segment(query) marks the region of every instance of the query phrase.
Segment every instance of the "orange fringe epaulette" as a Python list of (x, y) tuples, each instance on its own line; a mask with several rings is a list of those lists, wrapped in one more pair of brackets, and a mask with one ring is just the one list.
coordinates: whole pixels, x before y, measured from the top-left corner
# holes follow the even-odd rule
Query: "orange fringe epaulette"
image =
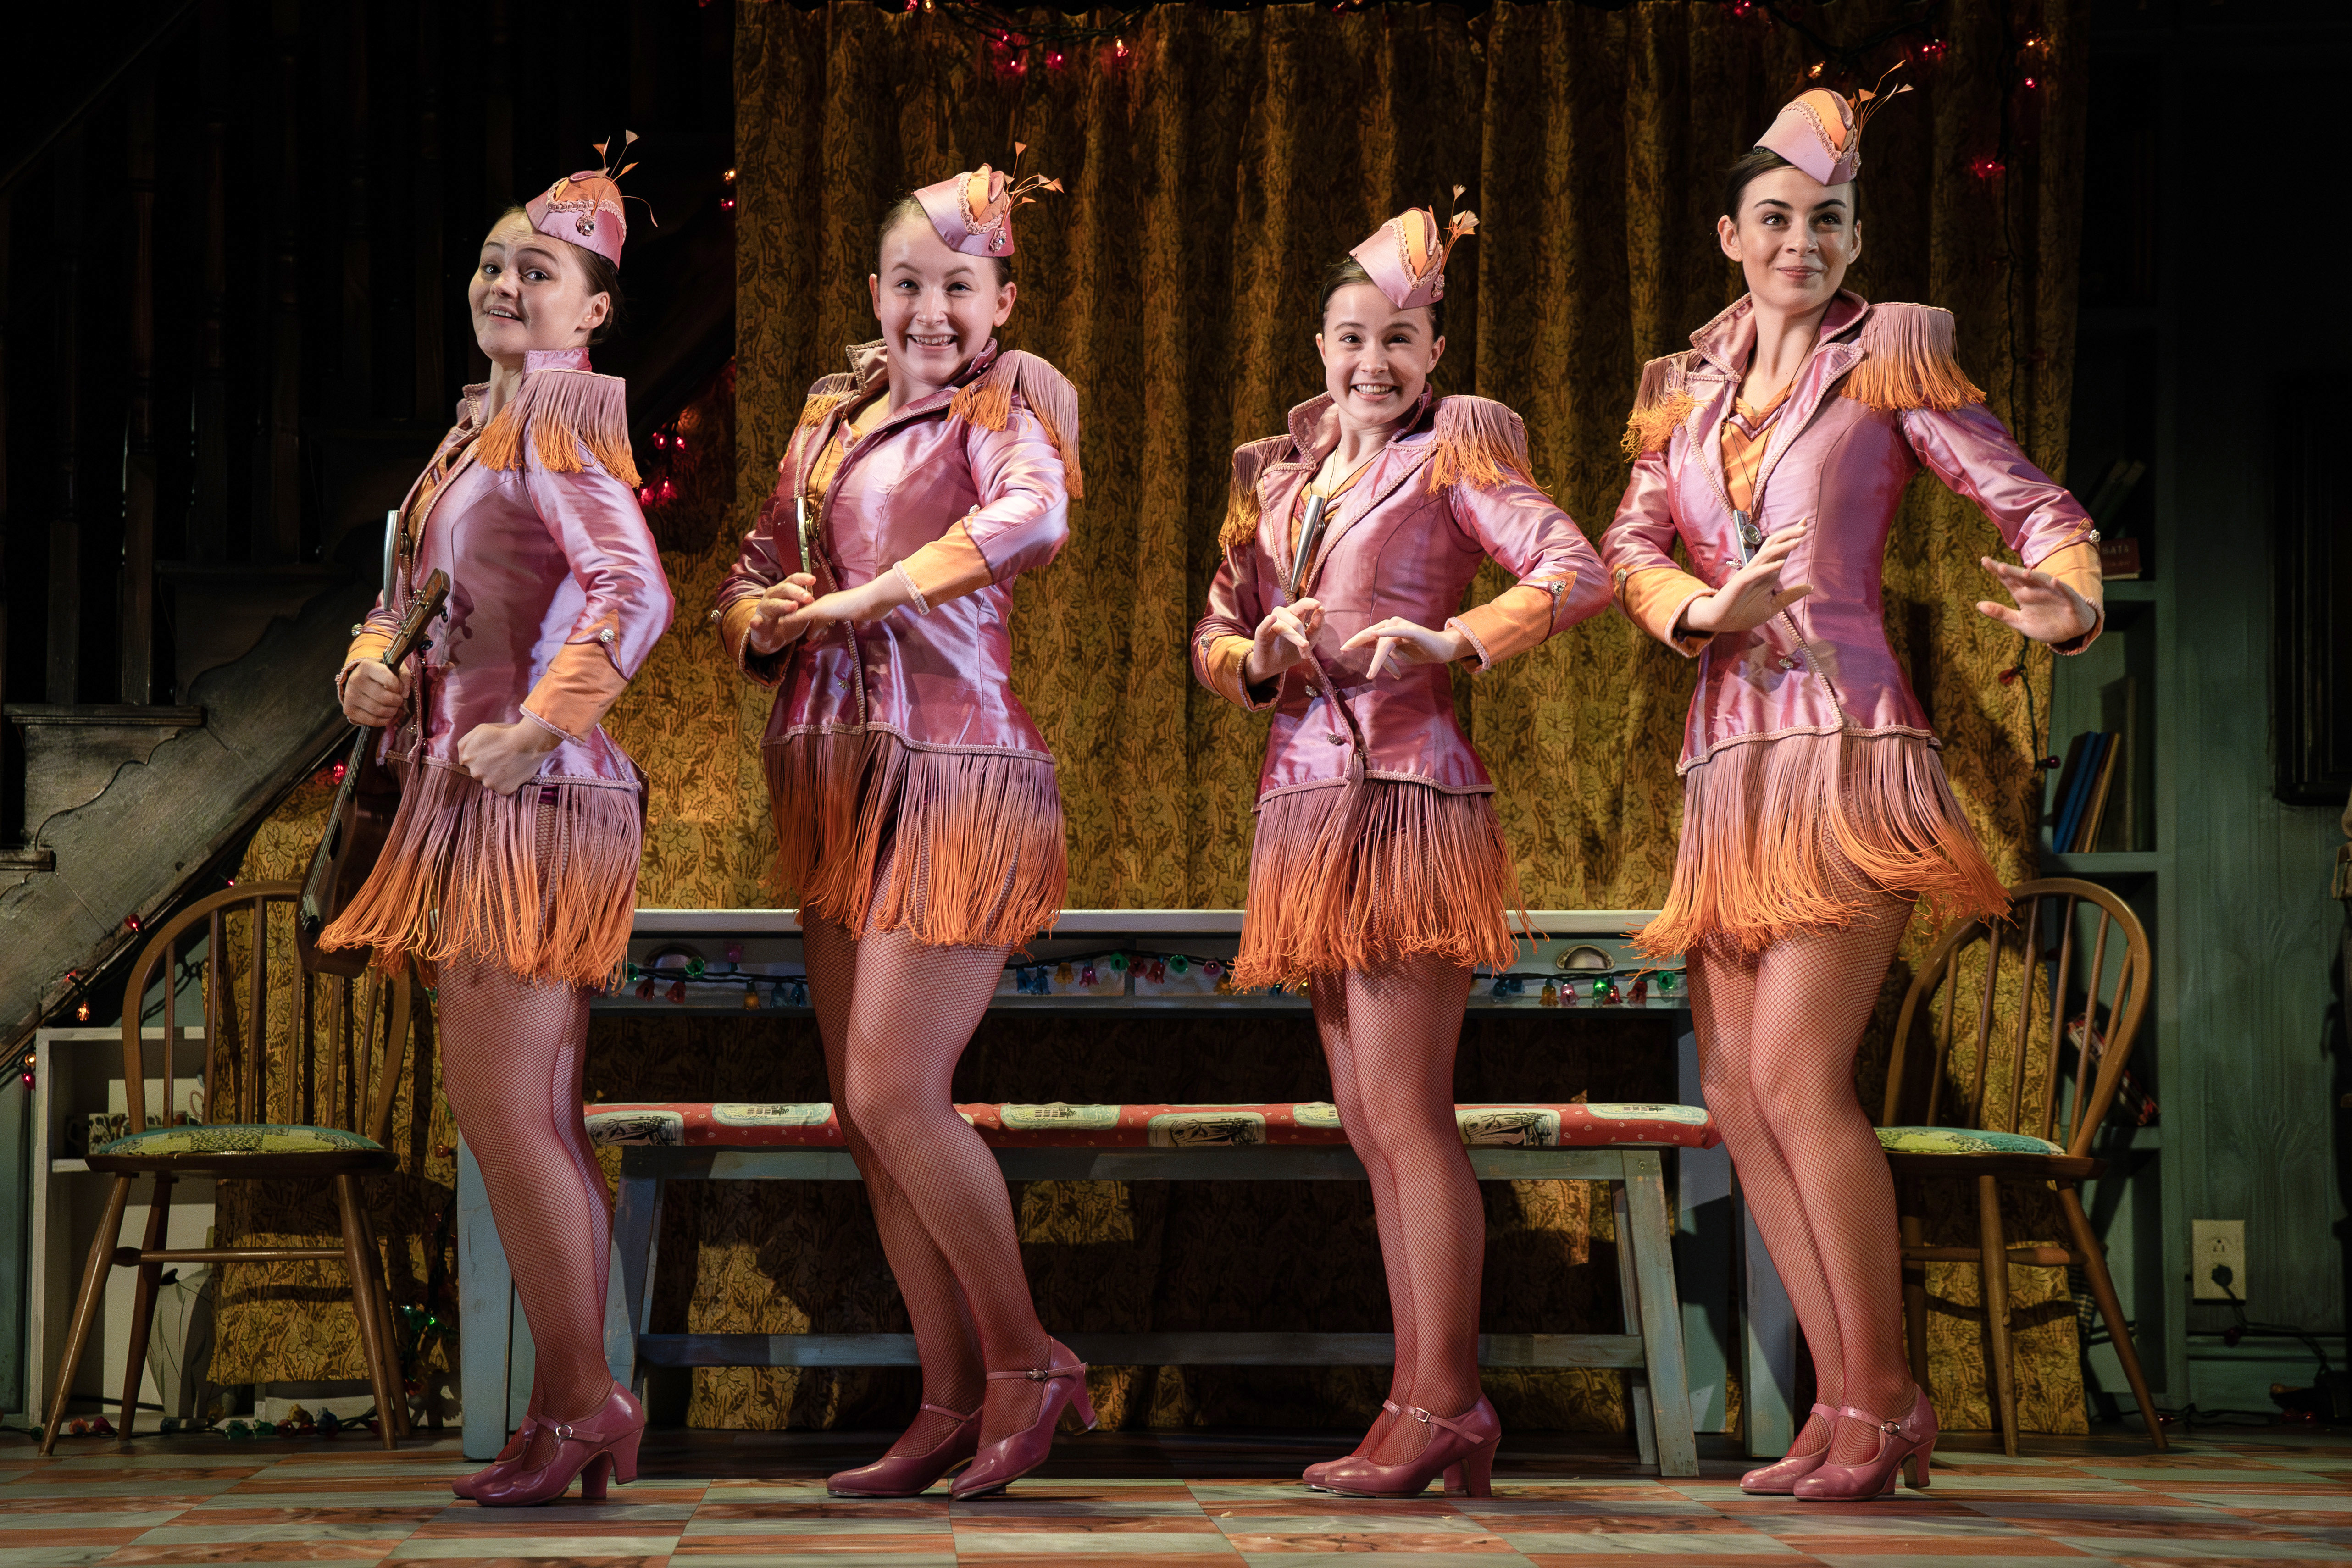
[(821, 425), (833, 413), (855, 397), (855, 389), (848, 384), (851, 379), (844, 373), (822, 378), (810, 392), (792, 434)]
[(1524, 421), (1504, 403), (1482, 397), (1454, 394), (1439, 401), (1433, 422), (1433, 455), (1429, 466), (1428, 490), (1432, 495), (1463, 481), (1487, 489), (1512, 479), (1534, 484)]
[(1218, 536), (1221, 549), (1230, 550), (1244, 547), (1255, 537), (1262, 516), (1258, 486), (1266, 465), (1291, 444), (1288, 436), (1276, 436), (1248, 443), (1234, 449), (1227, 511)]
[(583, 472), (582, 446), (604, 471), (633, 487), (640, 482), (629, 438), (625, 380), (591, 371), (550, 367), (527, 373), (517, 394), (483, 429), (476, 446), (477, 461), (486, 468), (509, 472), (523, 466), (522, 446), (526, 427), (541, 466), (551, 473)]
[(1513, 863), (1488, 794), (1452, 794), (1416, 780), (1367, 779), (1325, 788), (1292, 790), (1264, 800), (1257, 808), (1244, 927), (1232, 983), (1246, 989), (1340, 970), (1376, 971), (1405, 959), (1433, 955), (1503, 973), (1516, 957), (1512, 922), (1530, 931)]
[(1015, 946), (1053, 925), (1067, 884), (1064, 817), (1052, 758), (991, 749), (961, 752), (916, 748), (887, 730), (797, 733), (764, 748), (762, 758), (779, 844), (776, 875), (781, 889), (797, 889), (802, 907), (859, 933), (901, 930), (931, 946)]
[(1926, 408), (1948, 411), (1982, 401), (1983, 393), (1957, 365), (1954, 318), (1941, 308), (1907, 303), (1879, 303), (1873, 306), (1857, 340), (1865, 355), (1841, 382), (1839, 393), (1882, 411), (1899, 412)]
[(427, 764), (413, 768), (377, 863), (345, 911), (320, 937), (322, 947), (374, 947), (377, 965), (394, 969), (408, 954), (433, 964), (459, 959), (491, 959), (525, 977), (593, 988), (607, 985), (624, 957), (633, 921), (642, 834), (641, 800), (635, 788), (532, 781), (504, 797), (450, 768)]
[(1643, 365), (1637, 396), (1620, 444), (1628, 461), (1664, 448), (1696, 403), (1685, 383), (1690, 354), (1685, 352), (1654, 358)]
[(956, 392), (950, 405), (950, 415), (992, 431), (1003, 431), (1009, 421), (1013, 398), (1016, 393), (1044, 426), (1046, 436), (1065, 462), (1066, 493), (1073, 500), (1084, 497), (1077, 395), (1072, 383), (1045, 360), (1022, 350), (1007, 350)]

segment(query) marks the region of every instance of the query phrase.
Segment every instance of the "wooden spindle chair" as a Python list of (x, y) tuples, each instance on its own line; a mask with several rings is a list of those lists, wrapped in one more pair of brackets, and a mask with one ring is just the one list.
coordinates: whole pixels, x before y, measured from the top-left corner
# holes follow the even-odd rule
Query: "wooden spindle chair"
[[(195, 902), (152, 936), (134, 964), (125, 995), (122, 1029), (127, 1132), (89, 1152), (89, 1166), (115, 1176), (80, 1288), (39, 1451), (47, 1456), (55, 1443), (111, 1268), (133, 1268), (136, 1280), (118, 1441), (129, 1443), (163, 1270), (175, 1264), (338, 1260), (346, 1267), (384, 1448), (409, 1431), (393, 1315), (360, 1180), (395, 1166), (385, 1143), (402, 1072), (413, 998), (410, 976), (367, 972), (355, 978), (310, 972), (290, 936), (299, 883), (285, 882), (235, 886)], [(342, 1234), (340, 1247), (165, 1248), (171, 1189), (186, 1176), (331, 1185)], [(184, 1035), (177, 1007), (181, 962), (203, 938), (204, 1123), (174, 1126), (174, 1057)], [(160, 1125), (150, 1125), (142, 1002), (161, 967), (163, 990)], [(235, 1026), (236, 1051), (225, 1049), (226, 1020), (231, 1011), (230, 915), (242, 911), (250, 922), (245, 1017)], [(282, 1071), (271, 1082), (268, 1032), (273, 982), (289, 991), (292, 1029)], [(141, 1175), (155, 1181), (142, 1247), (118, 1247), (128, 1197)], [(282, 909), (282, 962), (271, 964), (271, 910)]]
[[(2147, 938), (2139, 919), (2111, 890), (2075, 879), (2044, 879), (2013, 886), (2009, 922), (1970, 921), (1944, 936), (1916, 974), (1899, 1015), (1879, 1134), (1897, 1182), (1907, 1346), (1915, 1379), (1927, 1387), (1927, 1262), (1976, 1262), (1990, 1343), (1991, 1376), (2005, 1454), (2020, 1452), (2007, 1271), (2012, 1267), (2081, 1266), (2157, 1450), (2168, 1447), (2105, 1257), (2082, 1205), (2078, 1185), (2105, 1172), (2090, 1148), (2112, 1105), (2147, 1012), (2151, 971)], [(2043, 1184), (2056, 1192), (2071, 1246), (2011, 1248), (2006, 1242), (1999, 1202), (2002, 1184)], [(1979, 1217), (1977, 1247), (1926, 1246), (1924, 1191), (1931, 1181), (1974, 1182)], [(2046, 1030), (2034, 1030), (2037, 970), (2047, 967)], [(2088, 914), (2095, 926), (2085, 964), (2077, 939), (2078, 914)], [(1925, 1103), (1921, 1124), (1897, 1125), (1899, 1116)], [(2111, 936), (2123, 945), (2109, 976)], [(1963, 974), (1980, 952), (1981, 978)], [(1929, 1038), (1920, 1051), (1914, 1032), (1923, 1026)]]

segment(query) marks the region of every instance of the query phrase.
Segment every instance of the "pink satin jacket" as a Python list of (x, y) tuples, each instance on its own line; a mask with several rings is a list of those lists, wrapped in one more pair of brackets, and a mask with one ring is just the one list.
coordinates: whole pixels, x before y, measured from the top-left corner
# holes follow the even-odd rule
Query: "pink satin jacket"
[[(853, 412), (887, 390), (881, 343), (851, 348), (849, 374), (821, 380), (779, 465), (778, 484), (716, 599), (725, 643), (747, 675), (781, 690), (766, 734), (771, 746), (798, 733), (881, 728), (921, 748), (1003, 750), (1051, 757), (1042, 735), (1011, 690), (1009, 619), (1014, 578), (1052, 560), (1066, 538), (1069, 484), (1058, 437), (1020, 390), (1066, 392), (1068, 383), (1032, 355), (1000, 355), (992, 340), (952, 387), (904, 405), (851, 446), (820, 497), (804, 496), (805, 476)], [(906, 577), (918, 600), (872, 622), (835, 625), (763, 657), (748, 647), (750, 612), (765, 590), (796, 571), (814, 570), (819, 593), (859, 585), (897, 569)], [(992, 380), (1013, 388), (997, 430), (958, 411), (961, 395)], [(799, 534), (803, 507), (818, 549), (804, 565)], [(1074, 410), (1060, 422), (1076, 436)]]
[[(386, 729), (383, 753), (455, 768), (458, 740), (477, 725), (532, 720), (563, 737), (536, 775), (541, 781), (640, 786), (633, 763), (599, 725), (670, 623), (675, 602), (635, 493), (627, 444), (624, 382), (589, 371), (586, 350), (530, 354), (522, 389), (486, 430), (480, 417), (486, 385), (466, 387), (455, 424), (401, 512), (407, 520), (395, 589), (356, 628), (345, 665), (381, 653), (396, 630), (411, 596), (436, 568), (450, 578), (446, 621), (435, 623), (404, 718)], [(419, 505), (416, 495), (440, 476)]]
[[(1447, 671), (1436, 664), (1389, 668), (1376, 683), (1366, 678), (1374, 645), (1342, 653), (1340, 644), (1361, 629), (1392, 616), (1464, 632), (1484, 669), (1607, 607), (1608, 585), (1592, 549), (1572, 520), (1529, 480), (1523, 423), (1507, 407), (1478, 397), (1446, 397), (1391, 442), (1363, 476), (1336, 498), (1297, 596), (1317, 598), (1326, 612), (1308, 659), (1255, 689), (1244, 685), (1241, 665), (1260, 621), (1288, 598), (1294, 506), (1339, 438), (1337, 417), (1326, 394), (1292, 410), (1289, 433), (1237, 448), (1225, 553), (1192, 638), (1192, 666), (1203, 685), (1247, 708), (1275, 710), (1258, 797), (1332, 784), (1353, 775), (1425, 783), (1450, 793), (1490, 792), (1492, 781), (1456, 721)], [(1482, 559), (1490, 556), (1521, 580), (1490, 602), (1455, 613)]]
[[(1679, 765), (1685, 771), (1729, 742), (1795, 733), (1906, 732), (1933, 739), (1926, 717), (1886, 641), (1880, 598), (1887, 532), (1911, 478), (1923, 467), (1981, 508), (2021, 560), (2069, 581), (2095, 606), (2101, 601), (2093, 523), (2073, 496), (2033, 465), (1954, 364), (1949, 313), (1914, 304), (1875, 304), (1842, 291), (1822, 321), (1815, 349), (1794, 380), (1765, 453), (1748, 515), (1736, 513), (1726, 487), (1721, 435), (1755, 345), (1750, 303), (1745, 297), (1693, 335), (1694, 350), (1650, 362), (1626, 439), (1639, 452), (1617, 514), (1600, 544), (1620, 601), (1637, 623), (1701, 664)], [(1808, 518), (1812, 531), (1790, 557), (1782, 580), (1811, 585), (1811, 594), (1754, 631), (1711, 637), (1673, 635), (1684, 610), (1736, 572), (1767, 534)], [(1687, 554), (1686, 572), (1667, 553), (1678, 537)], [(2061, 652), (2085, 647), (2095, 629)]]

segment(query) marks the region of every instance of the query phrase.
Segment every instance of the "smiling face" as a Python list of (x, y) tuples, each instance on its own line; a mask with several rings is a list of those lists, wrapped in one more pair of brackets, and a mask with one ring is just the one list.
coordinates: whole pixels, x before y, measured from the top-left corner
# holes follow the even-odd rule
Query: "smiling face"
[(1343, 423), (1358, 427), (1393, 424), (1414, 408), (1444, 349), (1444, 338), (1433, 334), (1429, 307), (1399, 309), (1370, 281), (1346, 284), (1331, 294), (1325, 307), (1323, 328), (1315, 340), (1325, 366), (1327, 389)]
[(611, 296), (589, 289), (586, 268), (571, 245), (540, 235), (521, 212), (505, 214), (487, 235), (468, 292), (469, 309), (478, 346), (493, 362), (519, 368), (527, 353), (583, 347), (611, 311)]
[(1748, 289), (1760, 305), (1793, 315), (1821, 308), (1836, 294), (1849, 267), (1861, 253), (1861, 233), (1854, 213), (1854, 186), (1851, 182), (1828, 187), (1791, 165), (1758, 174), (1739, 192), (1738, 214), (1718, 218), (1718, 237), (1725, 255), (1740, 263)]
[(985, 345), (993, 329), (1007, 320), (1016, 298), (1016, 285), (999, 281), (997, 264), (991, 258), (968, 255), (950, 247), (919, 213), (894, 223), (881, 238), (877, 272), (869, 276), (869, 291), (893, 378), (903, 378), (913, 390), (943, 388)]

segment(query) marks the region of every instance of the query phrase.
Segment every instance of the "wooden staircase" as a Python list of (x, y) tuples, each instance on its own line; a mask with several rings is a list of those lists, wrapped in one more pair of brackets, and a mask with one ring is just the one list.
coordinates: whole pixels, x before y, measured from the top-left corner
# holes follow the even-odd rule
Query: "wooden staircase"
[(598, 355), (599, 367), (631, 377), (636, 434), (672, 415), (732, 352), (733, 219), (719, 208), (732, 143), (730, 8), (640, 0), (594, 0), (565, 37), (561, 71), (531, 69), (537, 25), (515, 0), (158, 0), (125, 12), (43, 8), (12, 25), (22, 54), (83, 78), (49, 87), (57, 117), (0, 144), (20, 153), (0, 174), (0, 1061), (48, 1014), (103, 992), (105, 967), (208, 873), (234, 864), (254, 826), (330, 755), (343, 731), (328, 679), (380, 579), (383, 519), (446, 427), (460, 384), (484, 373), (461, 303), (478, 233), (499, 208), (593, 158), (589, 146), (626, 124), (643, 138), (634, 186), (661, 221), (633, 227), (627, 281), (637, 328)]

